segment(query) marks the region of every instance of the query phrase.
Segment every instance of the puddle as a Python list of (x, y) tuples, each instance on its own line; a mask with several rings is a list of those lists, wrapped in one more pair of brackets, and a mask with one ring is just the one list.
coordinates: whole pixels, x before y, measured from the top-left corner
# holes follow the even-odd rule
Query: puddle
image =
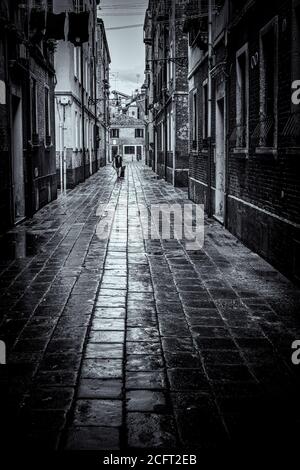
[(39, 252), (46, 241), (48, 237), (44, 233), (43, 235), (27, 232), (23, 232), (11, 232), (4, 235), (0, 238), (0, 260), (12, 260), (25, 258), (34, 256)]

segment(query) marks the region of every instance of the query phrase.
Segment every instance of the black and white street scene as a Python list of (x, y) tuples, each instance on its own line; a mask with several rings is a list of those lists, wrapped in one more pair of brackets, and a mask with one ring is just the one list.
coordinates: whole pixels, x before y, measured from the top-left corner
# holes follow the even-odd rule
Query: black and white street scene
[(300, 410), (300, 0), (229, 0), (0, 0), (0, 424), (5, 433), (0, 450), (12, 449), (12, 454), (46, 455), (99, 455), (98, 465), (121, 464), (129, 469), (144, 464), (201, 465), (201, 456), (243, 451), (244, 458), (263, 451), (274, 452), (299, 448)]

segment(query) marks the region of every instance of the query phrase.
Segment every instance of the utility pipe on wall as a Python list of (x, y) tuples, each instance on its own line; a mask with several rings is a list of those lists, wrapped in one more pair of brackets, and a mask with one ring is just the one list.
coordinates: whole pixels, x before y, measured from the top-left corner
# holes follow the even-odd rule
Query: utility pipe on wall
[(207, 115), (208, 123), (208, 131), (209, 149), (207, 171), (207, 185), (208, 183), (207, 192), (207, 212), (210, 217), (212, 212), (211, 195), (211, 169), (212, 147), (212, 79), (211, 75), (212, 65), (212, 7), (212, 0), (208, 0), (208, 117)]

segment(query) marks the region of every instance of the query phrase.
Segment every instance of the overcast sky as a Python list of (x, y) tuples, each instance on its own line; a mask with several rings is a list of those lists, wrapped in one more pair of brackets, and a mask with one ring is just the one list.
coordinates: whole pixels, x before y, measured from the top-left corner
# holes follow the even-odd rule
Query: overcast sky
[(101, 0), (100, 4), (101, 10), (99, 10), (98, 15), (104, 21), (107, 32), (107, 36), (112, 60), (111, 67), (111, 90), (117, 89), (119, 91), (130, 94), (144, 83), (145, 58), (144, 54), (143, 33), (143, 27), (137, 27), (130, 29), (109, 30), (109, 28), (122, 27), (130, 25), (143, 24), (146, 10), (148, 4), (148, 0)]

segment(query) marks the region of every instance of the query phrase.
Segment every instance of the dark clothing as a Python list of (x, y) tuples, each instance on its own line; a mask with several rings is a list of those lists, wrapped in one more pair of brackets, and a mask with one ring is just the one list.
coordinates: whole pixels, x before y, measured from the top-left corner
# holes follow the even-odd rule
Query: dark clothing
[[(118, 155), (117, 155), (113, 157), (113, 166), (115, 169), (117, 173), (118, 178), (122, 177), (121, 175), (123, 168), (126, 169), (123, 166), (123, 160), (122, 156)], [(123, 170), (123, 174), (124, 176), (124, 172)]]
[(117, 167), (117, 169), (122, 167), (122, 157), (120, 156), (115, 156), (114, 159), (114, 165), (116, 169)]

